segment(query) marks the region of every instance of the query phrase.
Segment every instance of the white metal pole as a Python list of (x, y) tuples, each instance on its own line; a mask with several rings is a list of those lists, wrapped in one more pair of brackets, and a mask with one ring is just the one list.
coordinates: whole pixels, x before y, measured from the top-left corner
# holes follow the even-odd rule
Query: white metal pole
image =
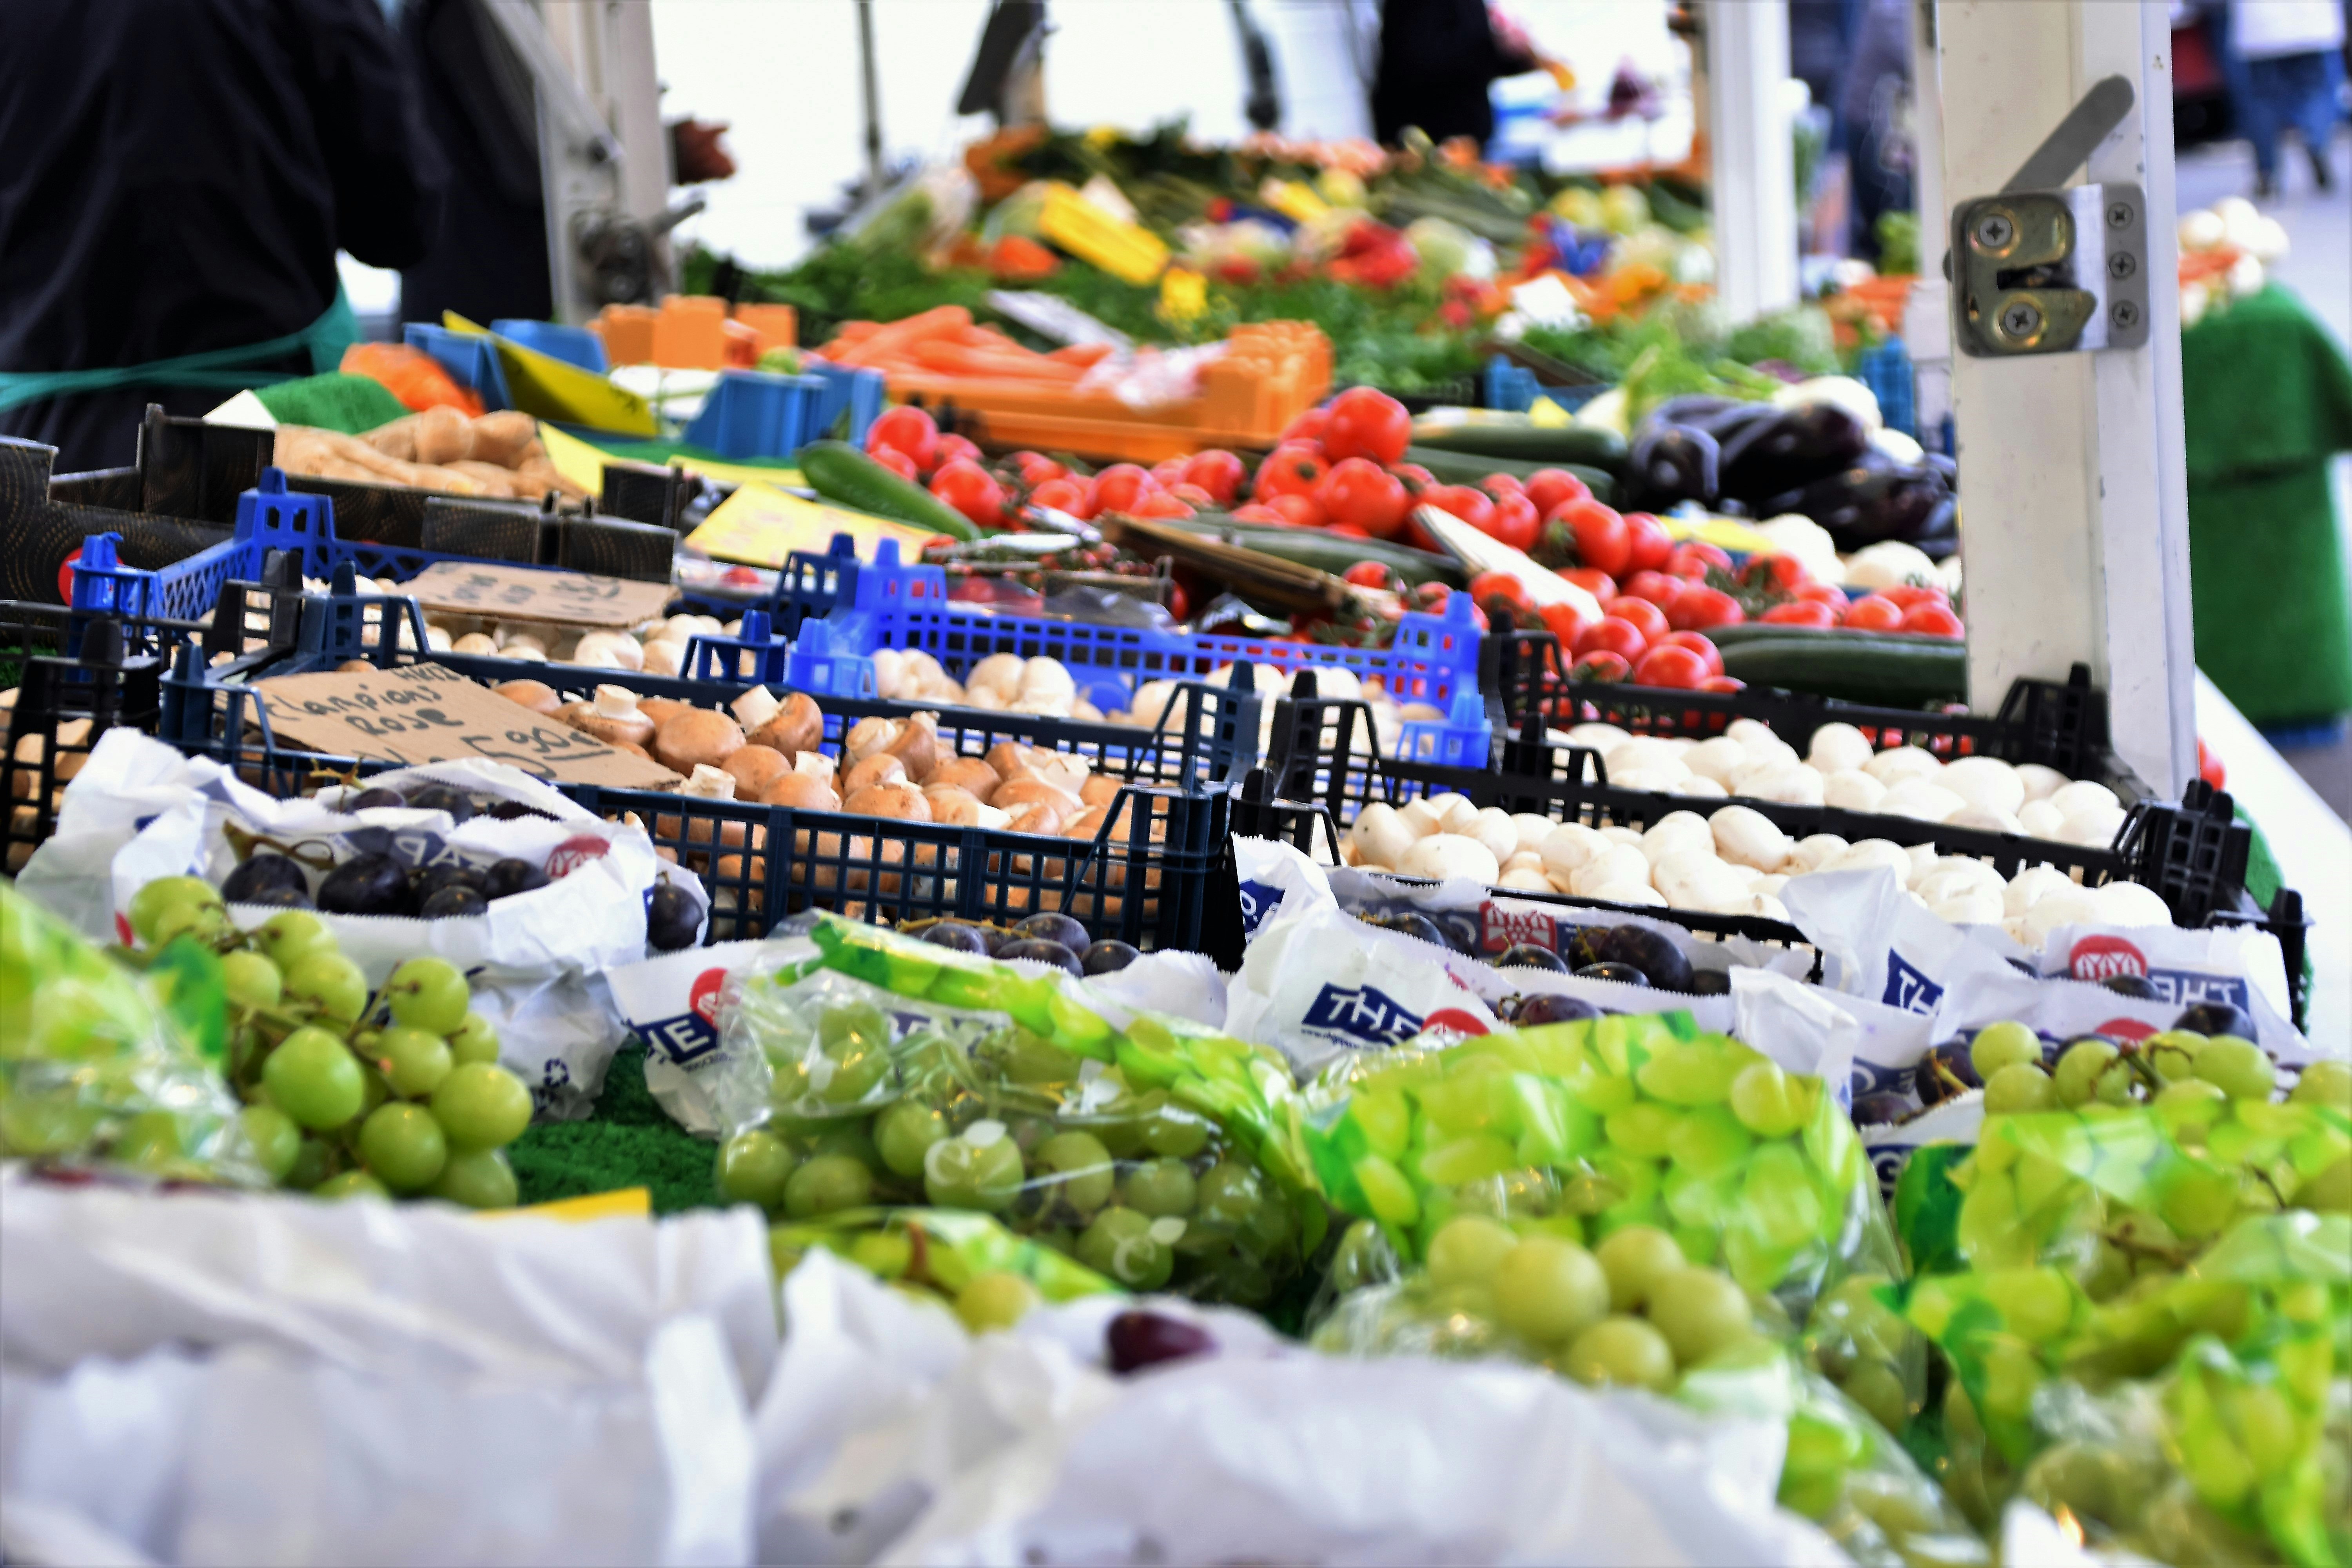
[(2168, 23), (2165, 4), (1942, 0), (1936, 19), (1943, 104), (1943, 203), (1999, 192), (2095, 80), (2118, 73), (2134, 86), (2135, 109), (2091, 156), (2089, 178), (2140, 183), (2147, 197), (2152, 331), (2146, 347), (2018, 358), (1954, 357), (1952, 377), (1962, 501), (1971, 701), (1982, 709), (1997, 704), (2018, 676), (2062, 679), (2074, 662), (2086, 662), (2108, 692), (2114, 740), (2120, 757), (2158, 793), (2172, 796), (2194, 773), (2193, 642), (2189, 607), (2186, 492), (2181, 427), (2173, 213)]
[(1918, 272), (1906, 299), (1903, 329), (1906, 351), (1914, 365), (1917, 434), (1929, 449), (1939, 449), (1938, 434), (1951, 408), (1950, 377), (1953, 349), (1949, 308), (1950, 289), (1943, 270), (1948, 246), (1948, 204), (1943, 199), (1943, 101), (1937, 44), (1937, 0), (1915, 0), (1912, 37), (1914, 179), (1915, 205), (1918, 217)]
[(1735, 322), (1794, 304), (1798, 298), (1798, 247), (1792, 125), (1786, 94), (1790, 68), (1787, 9), (1781, 0), (1708, 0), (1704, 16), (1712, 214), (1719, 297)]

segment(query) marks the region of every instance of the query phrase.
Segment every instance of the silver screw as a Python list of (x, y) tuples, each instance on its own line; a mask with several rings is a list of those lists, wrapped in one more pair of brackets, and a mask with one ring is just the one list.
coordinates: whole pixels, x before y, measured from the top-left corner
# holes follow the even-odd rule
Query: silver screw
[(2132, 210), (2127, 204), (2119, 202), (2110, 205), (2106, 210), (2106, 221), (2110, 228), (2122, 229), (2128, 226), (2132, 217)]
[(2116, 302), (2111, 310), (2111, 320), (2116, 328), (2127, 331), (2136, 327), (2139, 320), (2139, 310), (2136, 304), (2128, 300)]
[(2002, 330), (2012, 338), (2024, 339), (2031, 337), (2040, 329), (2042, 320), (2041, 311), (2032, 303), (2020, 300), (2007, 307), (2000, 319)]
[(2005, 247), (2014, 237), (2014, 226), (2009, 217), (2002, 214), (1997, 212), (1987, 214), (1980, 217), (1976, 226), (1975, 238), (1983, 248), (1997, 250)]
[(2110, 257), (2108, 266), (2111, 276), (2118, 279), (2130, 279), (2137, 270), (2137, 258), (2129, 252), (2119, 252)]

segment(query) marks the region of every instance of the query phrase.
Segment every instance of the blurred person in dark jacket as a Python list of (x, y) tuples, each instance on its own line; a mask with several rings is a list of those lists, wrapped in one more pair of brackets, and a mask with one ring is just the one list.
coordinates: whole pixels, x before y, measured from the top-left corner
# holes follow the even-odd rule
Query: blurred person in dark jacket
[(0, 432), (56, 446), (59, 472), (130, 464), (144, 405), (201, 415), (239, 388), (334, 369), (359, 329), (337, 279), (339, 248), (375, 267), (400, 268), (420, 258), (437, 216), (442, 165), (421, 123), (418, 96), (377, 0), (0, 0)]
[(1492, 81), (1537, 68), (1538, 62), (1526, 37), (1516, 26), (1491, 17), (1484, 0), (1382, 0), (1380, 58), (1370, 94), (1375, 139), (1393, 146), (1407, 127), (1417, 127), (1436, 142), (1466, 135), (1483, 146), (1493, 135), (1495, 121), (1488, 89)]

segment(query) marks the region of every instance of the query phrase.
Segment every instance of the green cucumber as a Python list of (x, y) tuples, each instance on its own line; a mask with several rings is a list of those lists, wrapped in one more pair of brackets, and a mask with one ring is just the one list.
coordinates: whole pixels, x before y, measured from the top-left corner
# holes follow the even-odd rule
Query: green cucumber
[(1961, 640), (1922, 637), (1897, 642), (1883, 635), (1817, 631), (1813, 636), (1770, 637), (1717, 642), (1725, 674), (1756, 686), (1778, 688), (1887, 707), (1910, 708), (1965, 700), (1967, 689), (1967, 650)]
[(1280, 527), (1238, 521), (1220, 514), (1203, 513), (1190, 519), (1151, 521), (1217, 542), (1223, 542), (1339, 576), (1358, 563), (1370, 562), (1391, 566), (1408, 584), (1435, 581), (1458, 588), (1467, 582), (1463, 567), (1450, 557), (1383, 542), (1343, 536), (1318, 530)]
[(1552, 465), (1573, 464), (1615, 472), (1623, 467), (1627, 442), (1614, 431), (1590, 426), (1538, 426), (1527, 416), (1466, 410), (1461, 417), (1429, 414), (1414, 420), (1412, 439), (1415, 447)]
[(1475, 455), (1415, 445), (1408, 447), (1401, 462), (1422, 467), (1442, 484), (1476, 485), (1493, 473), (1506, 473), (1523, 480), (1542, 468), (1558, 468), (1580, 479), (1603, 504), (1612, 503), (1616, 489), (1615, 478), (1603, 469), (1570, 462), (1546, 462)]
[(822, 439), (802, 447), (796, 458), (803, 478), (822, 498), (860, 511), (966, 540), (981, 538), (981, 531), (959, 511), (846, 443)]

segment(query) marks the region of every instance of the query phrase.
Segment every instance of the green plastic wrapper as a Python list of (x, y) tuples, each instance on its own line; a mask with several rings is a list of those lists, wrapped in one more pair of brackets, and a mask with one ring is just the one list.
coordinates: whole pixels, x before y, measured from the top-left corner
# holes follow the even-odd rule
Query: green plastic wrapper
[(6, 884), (0, 884), (0, 1156), (124, 1163), (163, 1177), (266, 1186), (241, 1128), (236, 1101), (218, 1068), (226, 1031), (226, 997), (218, 958), (186, 938), (165, 945), (144, 973), (117, 961)]
[(940, 1297), (949, 1303), (976, 1275), (1007, 1271), (1028, 1280), (1047, 1302), (1062, 1302), (1094, 1295), (1120, 1293), (1118, 1285), (1048, 1247), (1012, 1232), (986, 1215), (952, 1210), (867, 1208), (834, 1214), (821, 1219), (774, 1226), (770, 1232), (771, 1258), (781, 1279), (811, 1249), (822, 1247), (860, 1266), (885, 1281)]

